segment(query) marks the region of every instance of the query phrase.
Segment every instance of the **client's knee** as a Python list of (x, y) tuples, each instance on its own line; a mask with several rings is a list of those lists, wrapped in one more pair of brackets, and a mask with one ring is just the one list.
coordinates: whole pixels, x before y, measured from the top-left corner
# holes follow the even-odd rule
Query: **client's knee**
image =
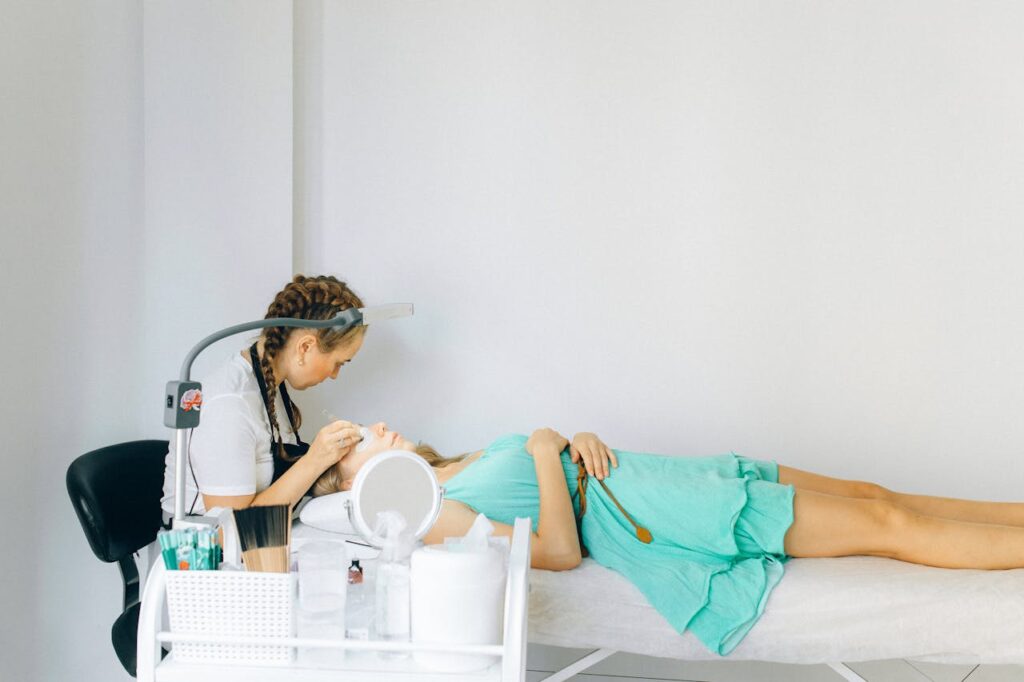
[(794, 557), (831, 557), (856, 555), (891, 556), (898, 552), (908, 534), (906, 530), (912, 522), (909, 510), (889, 500), (844, 497), (797, 490), (794, 500), (794, 522), (784, 538), (785, 552)]
[(855, 497), (866, 499), (884, 500), (895, 501), (895, 495), (892, 491), (876, 483), (865, 481), (852, 481), (855, 492)]
[(878, 543), (875, 551), (869, 554), (897, 559), (901, 559), (910, 547), (910, 540), (916, 516), (912, 511), (887, 498), (870, 499), (869, 512), (877, 530)]

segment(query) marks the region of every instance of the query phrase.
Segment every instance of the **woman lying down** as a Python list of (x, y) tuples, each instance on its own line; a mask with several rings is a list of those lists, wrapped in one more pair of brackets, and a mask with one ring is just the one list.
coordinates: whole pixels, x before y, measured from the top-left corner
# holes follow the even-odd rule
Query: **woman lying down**
[(432, 544), (467, 532), (479, 511), (494, 523), (496, 535), (510, 535), (515, 517), (532, 518), (531, 565), (544, 570), (574, 569), (585, 555), (628, 578), (679, 633), (688, 629), (711, 650), (725, 656), (739, 643), (761, 615), (771, 591), (783, 576), (783, 564), (791, 557), (879, 556), (938, 567), (989, 569), (1024, 567), (1024, 504), (979, 502), (898, 493), (873, 483), (835, 479), (733, 454), (702, 457), (673, 457), (611, 449), (592, 433), (578, 433), (571, 442), (552, 429), (537, 429), (531, 436), (505, 435), (482, 450), (456, 458), (443, 458), (428, 446), (414, 444), (380, 422), (368, 428), (373, 441), (362, 450), (348, 455), (318, 478), (315, 496), (349, 489), (361, 465), (380, 452), (397, 449), (418, 453), (431, 465), (446, 492), (439, 518), (424, 540)]

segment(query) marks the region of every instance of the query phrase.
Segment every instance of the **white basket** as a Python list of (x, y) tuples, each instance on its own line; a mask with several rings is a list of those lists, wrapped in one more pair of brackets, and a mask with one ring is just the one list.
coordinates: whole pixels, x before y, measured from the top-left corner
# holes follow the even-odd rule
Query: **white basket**
[[(228, 636), (287, 638), (294, 634), (294, 581), (291, 574), (235, 571), (167, 571), (167, 598), (171, 632)], [(174, 659), (184, 662), (207, 662), (249, 664), (288, 664), (294, 657), (294, 648), (287, 646), (175, 642), (172, 647)]]

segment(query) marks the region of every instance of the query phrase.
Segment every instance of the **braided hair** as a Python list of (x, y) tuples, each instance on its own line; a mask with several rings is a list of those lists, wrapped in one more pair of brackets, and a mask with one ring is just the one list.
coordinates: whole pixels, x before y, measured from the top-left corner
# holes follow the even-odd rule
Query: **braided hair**
[[(317, 276), (309, 277), (299, 274), (276, 295), (264, 318), (295, 318), (309, 320), (320, 320), (329, 319), (345, 309), (364, 307), (361, 299), (343, 282), (332, 276)], [(263, 330), (263, 356), (259, 362), (267, 388), (271, 431), (272, 438), (278, 443), (278, 456), (284, 461), (295, 461), (285, 454), (276, 409), (277, 381), (271, 364), (285, 346), (292, 332), (300, 327), (270, 327)], [(335, 328), (312, 329), (308, 330), (315, 333), (320, 351), (326, 353), (364, 333), (365, 327), (358, 326), (342, 331)], [(301, 415), (294, 403), (292, 407), (296, 430), (301, 425)]]

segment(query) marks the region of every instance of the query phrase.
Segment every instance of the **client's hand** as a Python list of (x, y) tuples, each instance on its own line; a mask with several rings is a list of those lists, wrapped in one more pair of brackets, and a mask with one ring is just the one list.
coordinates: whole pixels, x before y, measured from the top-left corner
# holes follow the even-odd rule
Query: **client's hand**
[(568, 444), (568, 440), (556, 431), (549, 428), (541, 428), (534, 431), (527, 441), (526, 448), (528, 452), (531, 456), (536, 457), (541, 453), (545, 452), (559, 454), (565, 449)]
[(570, 450), (572, 462), (577, 463), (582, 460), (588, 474), (602, 480), (609, 475), (609, 461), (616, 469), (618, 465), (616, 456), (612, 450), (597, 437), (596, 433), (582, 432), (574, 435)]
[(337, 420), (328, 424), (321, 429), (310, 446), (307, 456), (313, 456), (326, 468), (333, 465), (352, 452), (360, 437), (359, 426), (344, 420)]

